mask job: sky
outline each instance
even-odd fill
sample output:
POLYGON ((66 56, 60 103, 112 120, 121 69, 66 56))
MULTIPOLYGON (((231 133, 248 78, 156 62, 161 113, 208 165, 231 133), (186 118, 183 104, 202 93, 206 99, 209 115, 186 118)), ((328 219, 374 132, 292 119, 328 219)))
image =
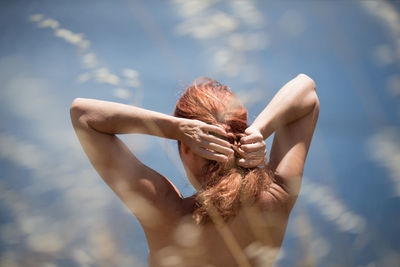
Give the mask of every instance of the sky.
MULTIPOLYGON (((68 108, 75 97, 82 97, 113 101, 171 114, 180 95, 197 77, 211 77, 228 86, 238 95, 248 109, 250 123, 258 115, 282 86, 300 73, 305 73, 315 81, 320 102, 320 114, 305 166, 301 192, 291 215, 286 235, 275 266, 395 266, 400 264, 400 80, 400 1, 340 1, 172 0, 56 1, 0 0, 0 7, 0 224, 0 266, 146 266, 148 249, 144 234, 137 220, 100 178, 88 161, 73 131, 68 108)), ((143 135, 120 135, 122 139, 141 161, 170 179, 186 197, 195 192, 187 180, 178 156, 176 142, 143 135)), ((266 140, 268 149, 272 136, 266 140)))

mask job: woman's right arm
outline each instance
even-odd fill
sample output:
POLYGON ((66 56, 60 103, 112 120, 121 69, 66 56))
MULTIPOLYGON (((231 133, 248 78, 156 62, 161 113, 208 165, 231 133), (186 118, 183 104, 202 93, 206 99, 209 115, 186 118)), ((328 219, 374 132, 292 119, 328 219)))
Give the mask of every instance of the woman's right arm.
MULTIPOLYGON (((304 74, 300 74, 287 83, 281 88, 262 112, 258 116, 247 130, 249 132, 258 132, 265 139, 275 132, 273 143, 271 149, 268 166, 274 171, 275 177, 289 195, 296 198, 300 189, 301 179, 306 158, 319 114, 319 100, 317 95, 315 82, 311 78, 304 74)), ((241 139, 241 143, 245 144, 250 139, 250 135, 241 139)))
POLYGON ((169 180, 151 168, 142 163, 122 141, 116 135, 129 133, 144 134, 179 140, 186 144, 199 154, 206 158, 221 161, 227 160, 227 155, 232 153, 229 143, 209 133, 213 132, 225 135, 225 131, 221 128, 198 121, 178 118, 157 112, 119 103, 90 99, 77 98, 73 101, 70 111, 72 124, 83 149, 91 163, 102 178, 136 216, 145 228, 155 222, 162 223, 161 219, 150 218, 149 214, 161 213, 165 215, 171 215, 178 210, 181 204, 182 197, 179 192, 169 180))

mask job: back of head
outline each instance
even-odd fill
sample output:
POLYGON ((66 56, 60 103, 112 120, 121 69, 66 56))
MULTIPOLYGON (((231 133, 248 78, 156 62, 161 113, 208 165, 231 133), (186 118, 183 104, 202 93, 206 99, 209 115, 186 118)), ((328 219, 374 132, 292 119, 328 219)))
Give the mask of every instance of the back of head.
POLYGON ((197 78, 194 82, 192 86, 188 87, 185 93, 181 97, 177 103, 173 116, 191 119, 197 119, 210 124, 223 126, 228 132, 237 133, 243 133, 247 126, 247 111, 243 104, 240 101, 227 86, 223 85, 216 81, 208 78, 197 78))
MULTIPOLYGON (((228 166, 215 161, 209 160, 208 164, 204 167, 203 174, 205 183, 196 195, 198 206, 194 213, 194 217, 198 223, 205 222, 209 219, 213 212, 217 212, 222 216, 224 220, 228 220, 234 216, 241 204, 250 204, 256 201, 262 190, 266 189, 271 181, 271 177, 267 168, 255 168, 249 169, 238 166, 234 163, 228 166)), ((235 151, 235 157, 239 156, 237 152, 240 138, 244 135, 244 131, 248 127, 247 122, 247 110, 241 102, 227 86, 223 85, 216 81, 208 78, 200 78, 195 80, 192 86, 188 87, 177 103, 174 112, 174 116, 183 118, 200 120, 206 123, 223 127, 228 134, 228 141, 232 144, 235 151)))

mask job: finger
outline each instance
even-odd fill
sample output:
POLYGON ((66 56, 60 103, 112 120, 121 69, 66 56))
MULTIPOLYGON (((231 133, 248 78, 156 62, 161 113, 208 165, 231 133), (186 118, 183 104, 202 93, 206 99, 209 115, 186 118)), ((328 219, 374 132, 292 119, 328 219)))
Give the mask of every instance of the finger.
POLYGON ((255 128, 252 128, 251 126, 247 128, 246 127, 245 133, 248 135, 255 134, 253 133, 261 134, 260 131, 255 128))
POLYGON ((261 150, 261 151, 265 151, 266 147, 266 146, 265 142, 259 142, 255 143, 242 145, 240 147, 243 151, 248 152, 253 152, 261 150))
POLYGON ((246 152, 244 151, 239 147, 238 146, 237 150, 235 150, 239 155, 239 156, 243 158, 245 156, 246 152))
POLYGON ((213 132, 223 136, 227 136, 227 135, 226 131, 222 128, 214 125, 206 124, 203 127, 202 125, 202 130, 205 131, 209 132, 213 132))
POLYGON ((199 149, 197 152, 198 155, 207 159, 212 160, 213 160, 221 162, 226 162, 228 161, 228 157, 222 154, 214 152, 209 151, 203 148, 199 148, 199 149))
POLYGON ((260 165, 263 161, 261 160, 252 160, 238 159, 237 161, 237 165, 242 166, 240 167, 250 168, 254 168, 260 165))
POLYGON ((223 146, 222 146, 218 144, 203 140, 201 143, 202 148, 209 149, 214 150, 212 151, 218 152, 224 154, 228 156, 232 155, 234 152, 234 150, 229 147, 223 146))
POLYGON ((260 142, 264 141, 262 136, 257 134, 252 134, 241 138, 240 141, 241 144, 248 144, 253 143, 260 142))
POLYGON ((265 153, 262 151, 255 151, 257 152, 244 153, 244 155, 240 158, 249 159, 260 159, 265 158, 265 153))
POLYGON ((230 149, 231 145, 228 141, 227 141, 223 139, 217 137, 213 135, 207 134, 205 134, 201 136, 206 141, 218 144, 222 146, 229 147, 230 149))

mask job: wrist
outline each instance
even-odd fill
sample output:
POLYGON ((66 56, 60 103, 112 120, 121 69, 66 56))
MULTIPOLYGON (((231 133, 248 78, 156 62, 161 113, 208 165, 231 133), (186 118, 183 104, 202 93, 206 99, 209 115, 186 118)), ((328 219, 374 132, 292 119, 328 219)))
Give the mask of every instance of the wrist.
POLYGON ((262 136, 262 133, 261 129, 257 126, 253 124, 251 125, 247 128, 246 127, 245 133, 248 134, 258 134, 262 136))
POLYGON ((186 119, 177 117, 173 117, 172 121, 173 129, 174 129, 173 138, 174 139, 178 141, 182 141, 183 137, 183 132, 182 130, 184 126, 184 123, 186 119))

